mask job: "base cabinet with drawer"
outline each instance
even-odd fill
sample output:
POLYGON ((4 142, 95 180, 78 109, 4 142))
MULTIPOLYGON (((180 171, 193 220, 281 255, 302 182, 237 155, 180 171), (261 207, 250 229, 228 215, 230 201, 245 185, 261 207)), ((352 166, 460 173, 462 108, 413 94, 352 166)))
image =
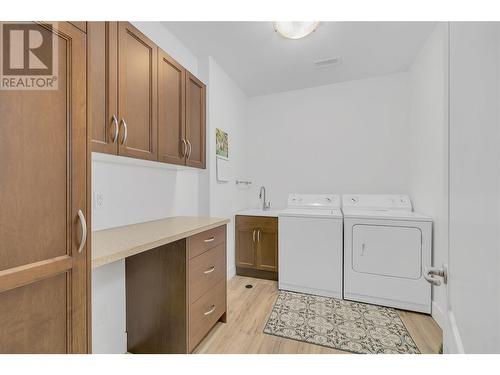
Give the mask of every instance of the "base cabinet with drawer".
POLYGON ((126 260, 127 347, 129 352, 145 354, 150 353, 191 353, 218 321, 226 322, 227 301, 226 278, 226 225, 218 227, 128 258, 126 260))
POLYGON ((250 216, 236 215, 236 271, 238 275, 277 280, 278 270, 278 218, 272 217, 250 216))

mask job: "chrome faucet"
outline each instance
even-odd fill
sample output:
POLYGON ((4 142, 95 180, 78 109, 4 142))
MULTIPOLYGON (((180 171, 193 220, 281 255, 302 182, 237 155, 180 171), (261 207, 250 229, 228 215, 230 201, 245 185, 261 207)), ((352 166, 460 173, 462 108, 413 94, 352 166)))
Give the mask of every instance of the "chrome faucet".
POLYGON ((262 204, 263 203, 262 209, 265 210, 270 209, 270 202, 266 202, 266 191, 264 186, 261 186, 260 188, 259 195, 259 199, 261 199, 263 200, 262 204))

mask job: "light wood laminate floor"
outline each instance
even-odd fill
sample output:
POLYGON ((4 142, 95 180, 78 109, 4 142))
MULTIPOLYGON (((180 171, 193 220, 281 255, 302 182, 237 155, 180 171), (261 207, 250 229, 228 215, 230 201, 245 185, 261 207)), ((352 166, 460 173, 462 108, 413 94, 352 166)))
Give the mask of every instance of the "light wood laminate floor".
MULTIPOLYGON (((236 276, 228 281, 228 315, 226 324, 220 323, 210 332, 195 350, 194 353, 202 353, 221 354, 225 353, 242 354, 262 353, 273 354, 318 354, 322 353, 329 354, 347 354, 345 352, 311 344, 265 334, 263 330, 278 295, 277 282, 240 276, 236 276), (253 289, 246 289, 245 284, 253 284, 253 289)), ((423 353, 438 353, 442 340, 442 331, 433 319, 429 315, 397 310, 400 316, 419 349, 423 353)))

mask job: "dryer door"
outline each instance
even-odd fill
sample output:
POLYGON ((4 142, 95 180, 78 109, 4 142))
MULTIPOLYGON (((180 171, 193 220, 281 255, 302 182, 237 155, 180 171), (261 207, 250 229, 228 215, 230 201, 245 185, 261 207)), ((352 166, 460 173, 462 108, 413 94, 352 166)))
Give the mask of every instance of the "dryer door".
POLYGON ((355 272, 378 275, 412 279, 420 279, 422 271, 422 234, 419 228, 411 227, 358 224, 353 226, 352 241, 352 267, 355 272))

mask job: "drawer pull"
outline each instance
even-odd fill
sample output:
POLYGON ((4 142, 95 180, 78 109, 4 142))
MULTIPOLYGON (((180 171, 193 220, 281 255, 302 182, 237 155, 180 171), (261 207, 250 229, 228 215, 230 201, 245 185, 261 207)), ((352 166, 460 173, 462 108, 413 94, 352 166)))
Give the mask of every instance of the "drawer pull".
POLYGON ((211 242, 215 240, 215 236, 211 236, 213 237, 204 240, 205 243, 211 242))
POLYGON ((208 274, 212 273, 215 269, 215 266, 212 266, 212 267, 205 271, 204 270, 204 274, 208 274))
POLYGON ((214 306, 216 305, 212 305, 210 309, 204 313, 205 316, 209 315, 214 312, 216 307, 214 306))

